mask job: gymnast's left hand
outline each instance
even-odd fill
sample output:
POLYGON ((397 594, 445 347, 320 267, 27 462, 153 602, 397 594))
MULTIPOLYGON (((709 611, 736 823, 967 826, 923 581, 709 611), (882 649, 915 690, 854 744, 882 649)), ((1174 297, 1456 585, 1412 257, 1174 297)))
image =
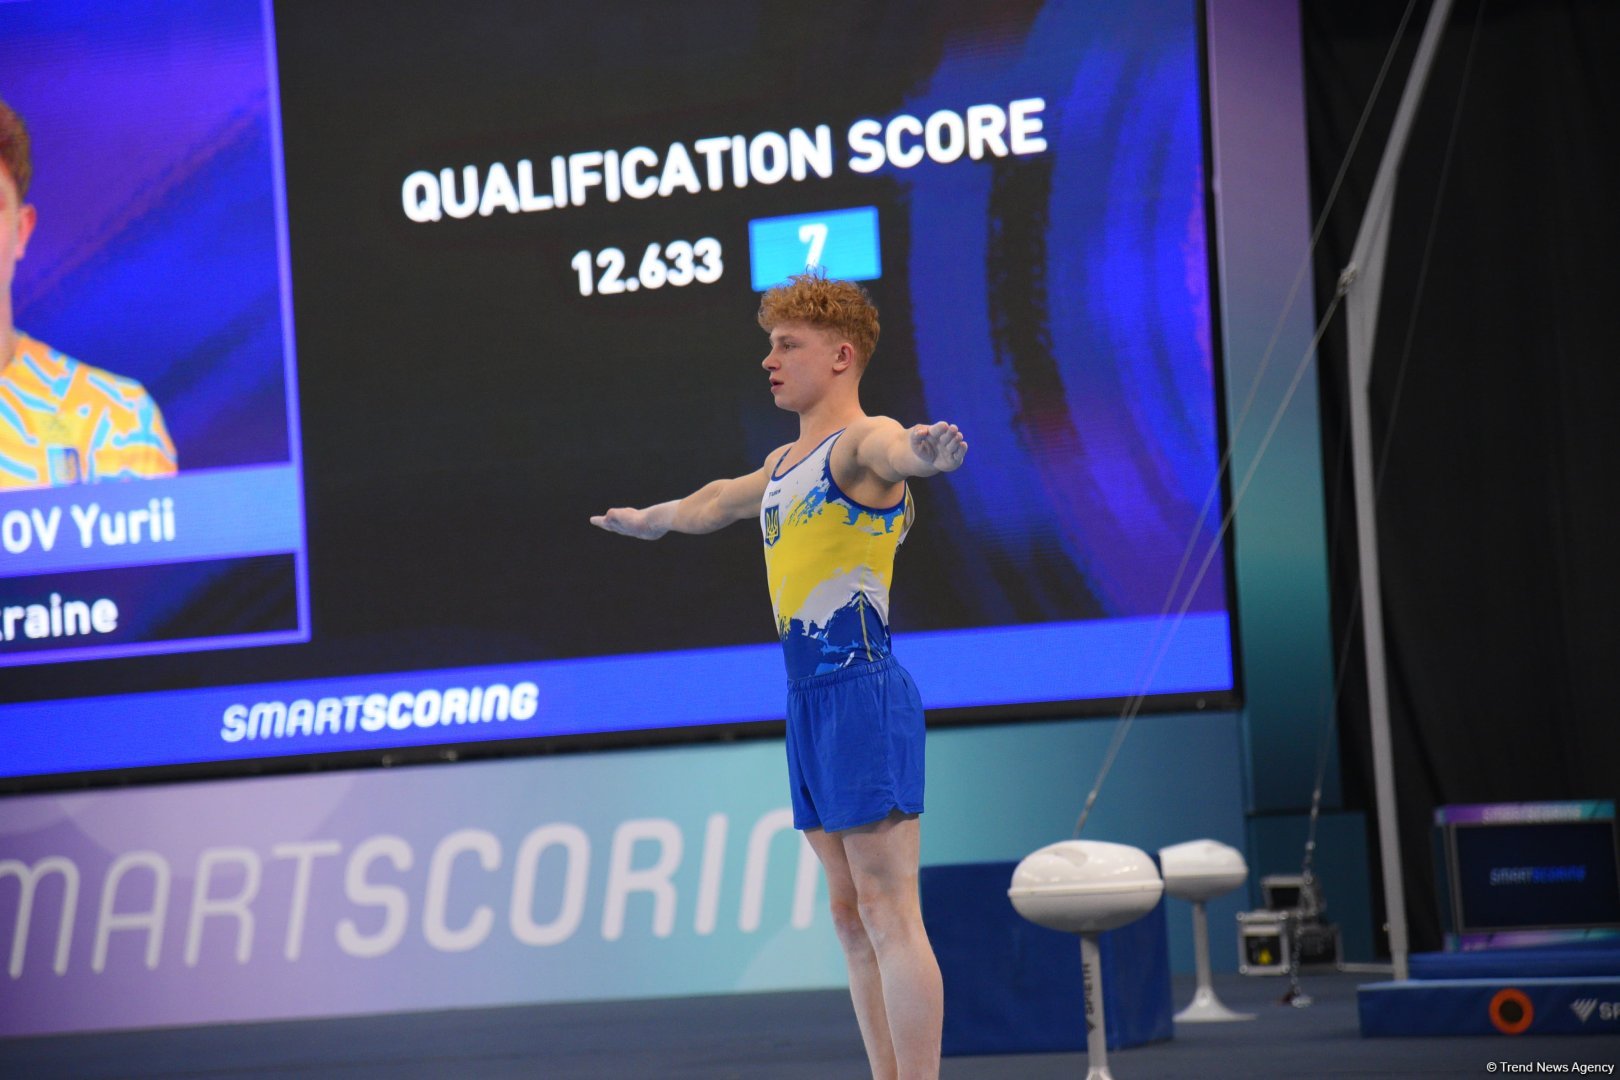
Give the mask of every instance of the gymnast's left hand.
POLYGON ((908 430, 909 446, 918 459, 939 472, 952 472, 963 464, 968 446, 960 430, 956 425, 941 421, 931 425, 919 424, 908 430))

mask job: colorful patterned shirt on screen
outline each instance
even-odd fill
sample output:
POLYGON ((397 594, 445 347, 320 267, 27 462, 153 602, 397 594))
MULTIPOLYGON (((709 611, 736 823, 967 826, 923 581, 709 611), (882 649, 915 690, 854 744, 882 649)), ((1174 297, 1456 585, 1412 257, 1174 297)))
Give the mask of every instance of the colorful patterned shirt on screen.
POLYGON ((889 508, 870 508, 849 498, 831 477, 830 456, 840 432, 830 436, 800 462, 781 473, 787 453, 774 465, 760 511, 768 582, 789 679, 799 679, 890 656, 889 599, 895 555, 915 515, 908 487, 900 502, 889 508))
POLYGON ((177 454, 158 407, 140 383, 75 360, 20 332, 15 353, 0 371, 0 490, 167 476, 177 472, 177 454))

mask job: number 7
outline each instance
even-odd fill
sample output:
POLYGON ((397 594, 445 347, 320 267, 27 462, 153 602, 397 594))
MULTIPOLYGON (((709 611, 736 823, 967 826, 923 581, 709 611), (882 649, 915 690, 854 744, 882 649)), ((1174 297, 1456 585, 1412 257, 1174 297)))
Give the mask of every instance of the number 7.
POLYGON ((819 264, 828 233, 828 226, 824 223, 810 223, 800 226, 798 233, 799 242, 809 244, 809 251, 805 264, 806 268, 813 268, 819 264))

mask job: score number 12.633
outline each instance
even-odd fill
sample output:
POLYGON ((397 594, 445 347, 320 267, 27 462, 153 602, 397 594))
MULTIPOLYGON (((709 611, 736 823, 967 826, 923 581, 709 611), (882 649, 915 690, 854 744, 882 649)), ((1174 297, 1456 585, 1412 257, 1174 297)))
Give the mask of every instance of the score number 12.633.
POLYGON ((720 242, 711 236, 692 242, 677 240, 661 245, 657 243, 648 244, 633 275, 626 277, 627 258, 622 249, 609 246, 598 251, 581 250, 572 257, 570 265, 577 272, 580 295, 589 297, 595 293, 609 295, 636 291, 641 288, 658 289, 665 286, 680 287, 694 283, 710 284, 719 280, 724 271, 723 254, 720 242))

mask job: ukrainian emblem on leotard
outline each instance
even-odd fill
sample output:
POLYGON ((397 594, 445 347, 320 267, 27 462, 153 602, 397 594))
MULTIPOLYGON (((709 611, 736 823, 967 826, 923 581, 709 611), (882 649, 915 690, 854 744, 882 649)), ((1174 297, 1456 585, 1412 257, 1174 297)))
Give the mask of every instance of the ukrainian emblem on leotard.
POLYGON ((64 485, 78 483, 82 480, 79 451, 74 447, 51 446, 47 448, 47 461, 51 485, 64 485))
POLYGON ((781 519, 779 506, 772 505, 764 510, 764 542, 767 547, 774 546, 781 537, 781 519))

